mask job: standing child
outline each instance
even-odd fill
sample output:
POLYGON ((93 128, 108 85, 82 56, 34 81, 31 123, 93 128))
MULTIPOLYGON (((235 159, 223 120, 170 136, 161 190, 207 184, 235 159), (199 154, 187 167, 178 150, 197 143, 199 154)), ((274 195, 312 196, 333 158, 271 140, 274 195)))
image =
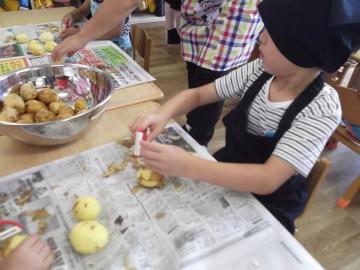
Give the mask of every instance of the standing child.
POLYGON ((132 131, 141 128, 151 127, 150 140, 160 133, 171 117, 183 114, 197 107, 229 98, 240 99, 240 104, 223 119, 226 129, 226 145, 213 155, 219 162, 204 160, 193 156, 174 146, 142 141, 142 156, 146 165, 157 172, 171 176, 182 176, 205 181, 217 185, 240 191, 253 193, 258 199, 290 232, 295 233, 294 220, 303 210, 307 199, 306 186, 306 178, 320 154, 326 142, 341 120, 341 106, 336 91, 324 83, 321 71, 334 72, 343 64, 350 54, 360 46, 358 34, 360 30, 360 7, 354 2, 337 0, 332 1, 326 0, 265 0, 257 6, 266 29, 260 36, 260 59, 243 66, 210 84, 196 88, 191 91, 183 91, 171 99, 154 114, 138 118, 131 127, 132 131))
MULTIPOLYGON (((67 27, 59 36, 64 39, 70 36, 78 33, 81 29, 73 27, 73 23, 83 20, 90 12, 93 17, 100 6, 104 0, 85 0, 82 5, 78 8, 68 13, 64 16, 62 20, 62 24, 67 27)), ((132 56, 132 48, 130 36, 130 17, 126 17, 124 21, 110 31, 97 39, 109 39, 113 41, 118 47, 125 51, 128 55, 132 56)))

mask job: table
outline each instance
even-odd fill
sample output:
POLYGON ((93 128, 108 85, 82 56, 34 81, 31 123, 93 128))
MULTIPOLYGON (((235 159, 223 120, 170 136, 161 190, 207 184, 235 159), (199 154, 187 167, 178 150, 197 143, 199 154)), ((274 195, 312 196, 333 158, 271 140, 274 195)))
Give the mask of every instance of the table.
MULTIPOLYGON (((60 21, 64 15, 73 9, 73 7, 65 7, 63 8, 55 8, 34 10, 24 11, 19 11, 7 12, 1 13, 0 20, 0 27, 7 27, 17 25, 36 24, 54 21, 60 21)), ((142 102, 161 99, 163 96, 162 92, 154 83, 150 82, 120 89, 114 92, 108 108, 110 110, 119 108, 125 106, 132 105, 137 103, 142 102)))
POLYGON ((0 163, 1 165, 0 176, 4 176, 22 170, 64 157, 78 153, 97 146, 115 141, 123 137, 131 136, 128 127, 137 116, 139 115, 153 112, 159 108, 159 104, 152 102, 148 102, 130 106, 119 109, 105 112, 97 125, 82 138, 74 142, 64 145, 47 147, 43 146, 28 145, 14 140, 6 136, 0 136, 0 163))

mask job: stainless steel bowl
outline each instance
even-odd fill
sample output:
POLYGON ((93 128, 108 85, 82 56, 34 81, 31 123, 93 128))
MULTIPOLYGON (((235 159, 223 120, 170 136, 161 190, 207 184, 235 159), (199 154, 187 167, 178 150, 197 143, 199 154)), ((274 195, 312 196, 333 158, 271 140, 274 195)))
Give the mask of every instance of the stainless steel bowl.
POLYGON ((22 124, 0 121, 0 132, 15 139, 29 144, 42 145, 57 145, 67 143, 78 139, 90 130, 98 121, 111 97, 113 86, 110 76, 99 69, 83 65, 75 64, 62 64, 58 65, 44 65, 24 69, 0 76, 0 107, 5 96, 11 93, 18 93, 22 84, 30 82, 39 90, 45 87, 51 88, 58 92, 61 99, 67 104, 72 105, 75 99, 80 97, 84 98, 88 105, 89 109, 80 114, 64 120, 58 120, 49 122, 30 124, 22 124))

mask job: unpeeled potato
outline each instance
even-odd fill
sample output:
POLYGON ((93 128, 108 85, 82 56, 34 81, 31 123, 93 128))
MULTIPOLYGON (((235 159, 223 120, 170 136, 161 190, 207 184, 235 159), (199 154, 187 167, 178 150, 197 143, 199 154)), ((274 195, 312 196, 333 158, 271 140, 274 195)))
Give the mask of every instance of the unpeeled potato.
POLYGON ((19 96, 11 93, 6 96, 5 96, 3 101, 4 107, 11 107, 16 109, 19 113, 23 113, 25 110, 25 104, 23 99, 19 96))
POLYGON ((60 100, 58 101, 56 101, 49 104, 49 107, 50 111, 51 111, 56 114, 58 114, 60 110, 60 109, 62 106, 66 106, 64 102, 60 100))
POLYGON ((88 109, 86 101, 82 98, 80 98, 76 100, 74 104, 74 109, 75 113, 78 113, 80 111, 86 110, 88 109))
POLYGON ((35 99, 37 96, 37 91, 35 87, 32 83, 24 83, 20 88, 20 97, 25 101, 35 99))
POLYGON ((18 119, 17 123, 28 124, 34 123, 34 115, 30 113, 27 113, 23 114, 19 116, 19 121, 18 119))
POLYGON ((49 104, 51 103, 59 100, 59 97, 57 93, 53 90, 49 88, 45 88, 39 92, 38 95, 38 100, 44 103, 45 104, 49 104))
POLYGON ((65 105, 65 106, 60 107, 59 112, 57 116, 58 121, 59 120, 63 120, 71 117, 74 115, 74 110, 70 107, 65 105))
POLYGON ((43 103, 39 101, 35 100, 30 100, 25 103, 26 108, 26 112, 29 113, 33 113, 33 114, 37 113, 40 109, 48 109, 47 106, 43 103))
POLYGON ((34 118, 36 123, 40 123, 45 122, 52 121, 56 119, 56 115, 52 112, 46 109, 41 109, 35 114, 34 118))
POLYGON ((11 122, 17 122, 19 118, 19 113, 15 108, 9 107, 4 107, 0 114, 0 121, 11 122))

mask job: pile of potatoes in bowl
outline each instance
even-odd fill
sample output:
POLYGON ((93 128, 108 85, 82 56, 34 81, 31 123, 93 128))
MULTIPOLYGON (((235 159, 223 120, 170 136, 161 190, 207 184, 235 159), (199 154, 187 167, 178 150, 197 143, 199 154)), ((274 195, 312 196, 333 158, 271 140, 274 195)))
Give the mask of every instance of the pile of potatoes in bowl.
POLYGON ((67 119, 77 114, 85 112, 88 108, 86 101, 82 98, 75 100, 74 105, 70 106, 61 100, 57 92, 49 88, 44 88, 38 91, 32 83, 26 83, 21 86, 18 94, 11 93, 4 97, 2 107, 0 111, 0 121, 10 122, 22 124, 26 124, 41 123, 51 121, 67 119))

